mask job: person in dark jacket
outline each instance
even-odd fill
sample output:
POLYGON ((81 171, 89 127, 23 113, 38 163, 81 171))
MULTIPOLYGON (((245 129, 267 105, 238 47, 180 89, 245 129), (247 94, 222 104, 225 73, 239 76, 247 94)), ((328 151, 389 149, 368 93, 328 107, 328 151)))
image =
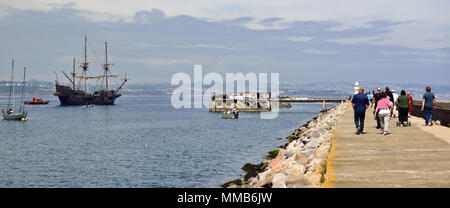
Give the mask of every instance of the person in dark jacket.
POLYGON ((381 89, 379 88, 377 88, 377 91, 374 95, 374 113, 376 113, 376 118, 377 124, 376 128, 379 129, 381 128, 380 119, 378 115, 378 112, 375 112, 376 107, 377 109, 377 104, 378 102, 382 97, 381 89))
POLYGON ((400 124, 402 126, 406 126, 405 122, 409 121, 408 120, 409 104, 408 104, 410 101, 409 97, 406 95, 406 91, 402 90, 401 93, 396 102, 396 106, 398 106, 398 112, 400 124))
POLYGON ((392 106, 390 115, 391 117, 392 118, 394 106, 395 103, 393 94, 390 90, 389 87, 386 87, 385 90, 386 95, 387 95, 389 100, 390 100, 392 106))
POLYGON ((364 126, 364 122, 366 110, 369 106, 369 101, 368 97, 364 93, 364 88, 359 88, 359 93, 354 96, 351 102, 354 110, 354 117, 356 128, 357 129, 356 134, 360 134, 365 132, 363 132, 364 126))

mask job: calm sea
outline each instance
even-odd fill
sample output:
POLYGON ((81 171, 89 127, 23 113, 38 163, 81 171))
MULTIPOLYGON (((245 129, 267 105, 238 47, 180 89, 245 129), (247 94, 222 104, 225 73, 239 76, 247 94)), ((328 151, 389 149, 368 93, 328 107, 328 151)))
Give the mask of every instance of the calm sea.
MULTIPOLYGON (((259 113, 241 113, 239 119, 221 119, 220 113, 212 113, 205 109, 174 109, 170 104, 170 96, 124 96, 119 98, 114 106, 97 106, 90 108, 76 107, 61 107, 56 97, 43 97, 51 102, 47 105, 27 106, 29 120, 25 122, 0 120, 0 187, 216 187, 225 182, 238 178, 244 173, 240 168, 246 163, 259 163, 268 151, 286 142, 276 138, 285 138, 296 128, 317 115, 322 108, 322 104, 292 104, 292 109, 282 109, 277 119, 269 120, 261 120, 259 113)), ((1 96, 0 103, 7 103, 7 97, 1 96)))

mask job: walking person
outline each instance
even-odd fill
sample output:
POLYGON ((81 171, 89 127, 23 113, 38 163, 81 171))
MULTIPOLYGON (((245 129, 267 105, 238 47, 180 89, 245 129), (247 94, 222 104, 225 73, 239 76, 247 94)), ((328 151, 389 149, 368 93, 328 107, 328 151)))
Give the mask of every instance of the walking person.
POLYGON ((431 92, 431 89, 428 85, 426 88, 426 92, 423 96, 421 112, 422 111, 424 112, 425 122, 425 126, 431 126, 433 125, 432 120, 433 110, 436 103, 436 101, 434 93, 431 92))
POLYGON ((408 116, 409 108, 409 104, 408 104, 410 101, 409 97, 406 95, 406 91, 402 90, 401 93, 402 94, 398 97, 396 102, 396 106, 398 106, 398 116, 400 124, 400 126, 407 126, 408 116))
POLYGON ((377 106, 375 110, 374 117, 378 116, 380 120, 381 128, 383 135, 387 135, 388 133, 389 121, 391 116, 391 112, 392 104, 388 98, 387 100, 387 95, 384 91, 381 96, 383 97, 378 101, 377 106))
POLYGON ((407 95, 409 99, 408 106, 409 104, 409 115, 412 115, 413 113, 413 108, 412 107, 413 103, 413 99, 411 95, 410 96, 410 92, 407 92, 407 95))
MULTIPOLYGON (((389 88, 390 87, 386 87, 385 90, 386 96, 387 94, 387 99, 391 102, 391 106, 395 105, 393 104, 395 103, 394 101, 394 97, 392 93, 389 88)), ((392 118, 393 112, 393 107, 391 109, 390 115, 392 118)))
POLYGON ((376 114, 375 118, 377 122, 377 124, 376 129, 380 129, 381 128, 380 121, 378 114, 375 110, 377 108, 377 104, 380 99, 382 98, 381 89, 382 88, 377 88, 377 93, 374 94, 374 99, 373 101, 374 105, 374 109, 373 113, 376 114))
POLYGON ((373 107, 374 103, 374 97, 375 93, 373 90, 371 94, 371 99, 369 100, 370 102, 370 107, 373 107))
POLYGON ((395 119, 396 117, 395 110, 397 110, 398 112, 397 100, 399 96, 396 92, 395 90, 390 91, 392 92, 393 98, 393 107, 394 105, 393 109, 393 113, 392 114, 395 119))
POLYGON ((359 93, 354 96, 351 102, 354 110, 354 117, 356 128, 357 129, 356 134, 364 134, 363 129, 364 131, 364 122, 366 109, 369 107, 369 101, 368 97, 364 93, 364 88, 359 88, 359 93))
POLYGON ((370 93, 370 92, 366 94, 368 98, 369 102, 369 104, 370 104, 372 97, 370 93))
POLYGON ((394 89, 393 91, 392 89, 392 92, 394 103, 396 103, 399 96, 394 89))

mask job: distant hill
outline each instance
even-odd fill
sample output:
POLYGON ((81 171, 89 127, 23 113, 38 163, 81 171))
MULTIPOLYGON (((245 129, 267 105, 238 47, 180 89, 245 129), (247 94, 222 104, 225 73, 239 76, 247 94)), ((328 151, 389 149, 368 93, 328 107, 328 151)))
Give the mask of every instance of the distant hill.
MULTIPOLYGON (((34 80, 32 80, 25 83, 26 88, 25 89, 25 94, 30 95, 52 95, 54 92, 54 83, 50 82, 34 80)), ((10 81, 1 80, 0 83, 0 95, 9 95, 10 87, 10 81)), ((21 90, 22 86, 22 82, 18 81, 17 82, 13 82, 13 83, 15 87, 15 91, 17 94, 22 91, 21 90)))
MULTIPOLYGON (((281 84, 280 87, 280 96, 301 97, 325 97, 338 98, 347 97, 353 94, 354 83, 350 82, 343 82, 338 81, 334 82, 317 82, 293 85, 281 84)), ((123 95, 170 95, 179 86, 173 86, 168 83, 157 83, 139 84, 127 83, 124 88, 120 91, 123 95)), ((396 90, 399 95, 402 89, 410 92, 414 99, 421 98, 425 90, 426 85, 415 83, 400 84, 388 83, 364 82, 359 82, 360 86, 366 89, 366 92, 370 92, 375 91, 377 87, 381 87, 383 90, 388 85, 392 91, 392 89, 396 90)), ((30 81, 26 82, 26 91, 27 96, 32 95, 53 95, 54 91, 54 82, 50 82, 35 80, 30 81)), ((450 99, 450 85, 430 85, 430 86, 438 99, 450 99)), ((2 80, 0 83, 0 95, 9 95, 9 81, 2 80)), ((16 90, 16 94, 21 88, 21 82, 15 82, 16 90)), ((88 89, 99 89, 101 86, 89 85, 88 89)), ((205 85, 204 90, 209 89, 205 85)))
MULTIPOLYGON (((369 92, 376 91, 376 88, 380 87, 383 91, 387 85, 391 90, 395 90, 399 95, 401 90, 409 91, 412 97, 420 100, 425 91, 426 86, 430 86, 438 99, 450 99, 450 85, 435 85, 431 84, 429 85, 414 83, 403 83, 405 84, 390 83, 363 82, 359 82, 359 86, 365 88, 365 92, 369 92)), ((335 82, 316 82, 312 83, 304 84, 297 86, 300 92, 312 96, 316 94, 326 94, 327 92, 331 95, 335 95, 334 94, 343 96, 353 94, 354 88, 354 83, 348 82, 341 82, 337 81, 335 82)))

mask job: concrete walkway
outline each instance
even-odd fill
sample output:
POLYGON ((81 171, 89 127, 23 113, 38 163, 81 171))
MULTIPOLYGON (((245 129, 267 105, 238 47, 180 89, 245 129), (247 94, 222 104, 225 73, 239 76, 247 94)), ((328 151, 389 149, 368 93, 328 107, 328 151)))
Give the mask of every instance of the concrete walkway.
POLYGON ((390 134, 385 136, 381 134, 381 130, 375 129, 376 123, 372 116, 373 109, 369 108, 366 113, 365 126, 365 134, 357 135, 353 117, 353 110, 350 104, 343 117, 338 121, 328 161, 326 177, 327 181, 321 186, 326 187, 421 187, 450 187, 450 128, 441 126, 425 127, 423 119, 412 117, 413 127, 397 127, 395 122, 399 119, 395 118, 391 119, 389 130, 390 134))

